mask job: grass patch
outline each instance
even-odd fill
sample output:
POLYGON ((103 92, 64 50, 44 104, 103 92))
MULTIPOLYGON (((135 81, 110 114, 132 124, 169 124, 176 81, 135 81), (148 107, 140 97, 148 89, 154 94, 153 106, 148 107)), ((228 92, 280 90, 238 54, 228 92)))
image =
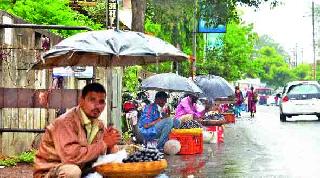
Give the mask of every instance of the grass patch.
POLYGON ((23 163, 32 164, 34 160, 35 156, 36 150, 32 150, 24 152, 23 152, 18 155, 10 157, 6 157, 2 156, 0 159, 0 166, 7 166, 5 167, 16 166, 17 164, 18 163, 23 163))

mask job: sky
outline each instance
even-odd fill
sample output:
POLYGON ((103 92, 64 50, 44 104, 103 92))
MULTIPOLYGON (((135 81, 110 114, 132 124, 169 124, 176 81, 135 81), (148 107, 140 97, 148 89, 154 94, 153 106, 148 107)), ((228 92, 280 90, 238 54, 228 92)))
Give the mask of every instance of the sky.
MULTIPOLYGON (((255 12, 253 8, 241 8, 245 14, 242 17, 245 22, 254 24, 254 30, 260 35, 265 34, 272 38, 275 42, 280 44, 287 51, 289 55, 293 55, 296 50, 298 58, 298 64, 305 63, 313 63, 312 36, 312 13, 311 8, 312 4, 312 0, 280 0, 283 4, 271 10, 269 4, 264 4, 255 12)), ((315 4, 320 5, 320 0, 314 0, 315 4)))

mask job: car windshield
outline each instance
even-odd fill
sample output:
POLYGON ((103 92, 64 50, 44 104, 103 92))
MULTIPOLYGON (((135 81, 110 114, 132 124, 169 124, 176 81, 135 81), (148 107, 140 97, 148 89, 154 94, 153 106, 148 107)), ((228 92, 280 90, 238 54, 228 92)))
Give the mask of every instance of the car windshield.
POLYGON ((319 93, 319 87, 315 85, 303 84, 305 85, 299 84, 301 85, 296 85, 292 86, 288 92, 288 94, 310 94, 319 93))
POLYGON ((260 89, 256 89, 256 92, 260 95, 271 95, 272 91, 271 89, 262 89, 258 88, 260 89))

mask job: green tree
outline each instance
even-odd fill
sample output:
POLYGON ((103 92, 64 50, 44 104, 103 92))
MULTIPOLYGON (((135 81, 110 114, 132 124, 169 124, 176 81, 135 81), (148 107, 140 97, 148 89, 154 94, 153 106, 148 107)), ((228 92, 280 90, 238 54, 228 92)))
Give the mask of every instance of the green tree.
MULTIPOLYGON (((147 5, 145 31, 151 33, 156 36, 178 47, 182 50, 187 54, 191 55, 192 51, 192 42, 193 20, 193 11, 192 0, 170 0, 162 2, 163 1, 156 1, 148 0, 147 5), (179 6, 179 9, 175 8, 179 6)), ((148 68, 149 71, 156 72, 169 72, 174 68, 172 62, 168 62, 158 65, 161 67, 157 67, 157 65, 150 65, 148 68)), ((189 61, 188 63, 187 61, 180 64, 178 68, 179 70, 179 74, 186 76, 190 75, 189 61)), ((203 46, 202 44, 197 53, 197 58, 202 58, 203 54, 203 46)), ((204 42, 203 38, 199 38, 198 45, 204 42)), ((201 34, 198 36, 202 36, 201 34)))
POLYGON ((301 64, 296 67, 292 69, 292 71, 294 75, 294 79, 297 80, 311 80, 313 79, 312 74, 312 69, 310 65, 306 64, 301 64))
POLYGON ((222 36, 223 45, 214 48, 209 50, 207 56, 207 60, 200 63, 198 68, 200 73, 205 74, 212 74, 221 76, 225 78, 230 81, 236 80, 241 78, 249 72, 251 72, 254 67, 251 60, 251 56, 254 50, 254 44, 257 36, 252 30, 252 26, 247 26, 234 21, 227 24, 227 30, 226 34, 222 36))
POLYGON ((289 70, 289 66, 285 61, 283 56, 276 51, 273 47, 266 46, 264 47, 263 47, 259 50, 257 58, 255 59, 260 69, 260 71, 259 75, 258 75, 262 82, 266 82, 269 86, 273 86, 277 87, 282 86, 288 81, 292 80, 294 76, 292 71, 289 70))
POLYGON ((138 84, 138 73, 141 69, 141 67, 139 66, 132 66, 128 67, 125 67, 124 70, 123 83, 123 87, 124 87, 130 92, 134 94, 136 93, 138 84))
POLYGON ((273 78, 270 82, 270 80, 268 81, 267 82, 268 85, 273 87, 276 88, 284 86, 286 83, 293 80, 294 76, 292 72, 293 71, 290 71, 288 67, 284 66, 283 66, 276 68, 272 68, 271 71, 273 78))
POLYGON ((264 47, 268 46, 274 48, 277 52, 279 54, 284 57, 285 60, 288 64, 289 60, 289 55, 284 49, 281 45, 276 42, 270 37, 266 35, 262 35, 262 36, 258 38, 258 40, 255 45, 255 48, 258 50, 264 47))
POLYGON ((8 9, 13 6, 14 2, 14 0, 2 0, 0 4, 0 9, 4 10, 8 9))
MULTIPOLYGON (((95 23, 87 17, 77 12, 72 10, 69 6, 69 0, 16 0, 15 2, 11 1, 12 3, 5 7, 0 7, 17 16, 21 17, 31 23, 38 24, 60 25, 75 26, 86 26, 90 27, 94 29, 100 29, 101 25, 95 23)), ((66 37, 79 32, 78 30, 50 30, 54 32, 57 32, 63 36, 66 37)))

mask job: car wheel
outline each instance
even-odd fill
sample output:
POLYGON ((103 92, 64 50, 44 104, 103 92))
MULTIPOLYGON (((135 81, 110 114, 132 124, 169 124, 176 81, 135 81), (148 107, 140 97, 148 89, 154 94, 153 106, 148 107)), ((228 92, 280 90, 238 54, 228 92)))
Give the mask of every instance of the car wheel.
POLYGON ((315 115, 318 117, 318 121, 320 121, 320 115, 315 115))
POLYGON ((286 115, 280 113, 280 121, 285 122, 286 120, 286 115))

